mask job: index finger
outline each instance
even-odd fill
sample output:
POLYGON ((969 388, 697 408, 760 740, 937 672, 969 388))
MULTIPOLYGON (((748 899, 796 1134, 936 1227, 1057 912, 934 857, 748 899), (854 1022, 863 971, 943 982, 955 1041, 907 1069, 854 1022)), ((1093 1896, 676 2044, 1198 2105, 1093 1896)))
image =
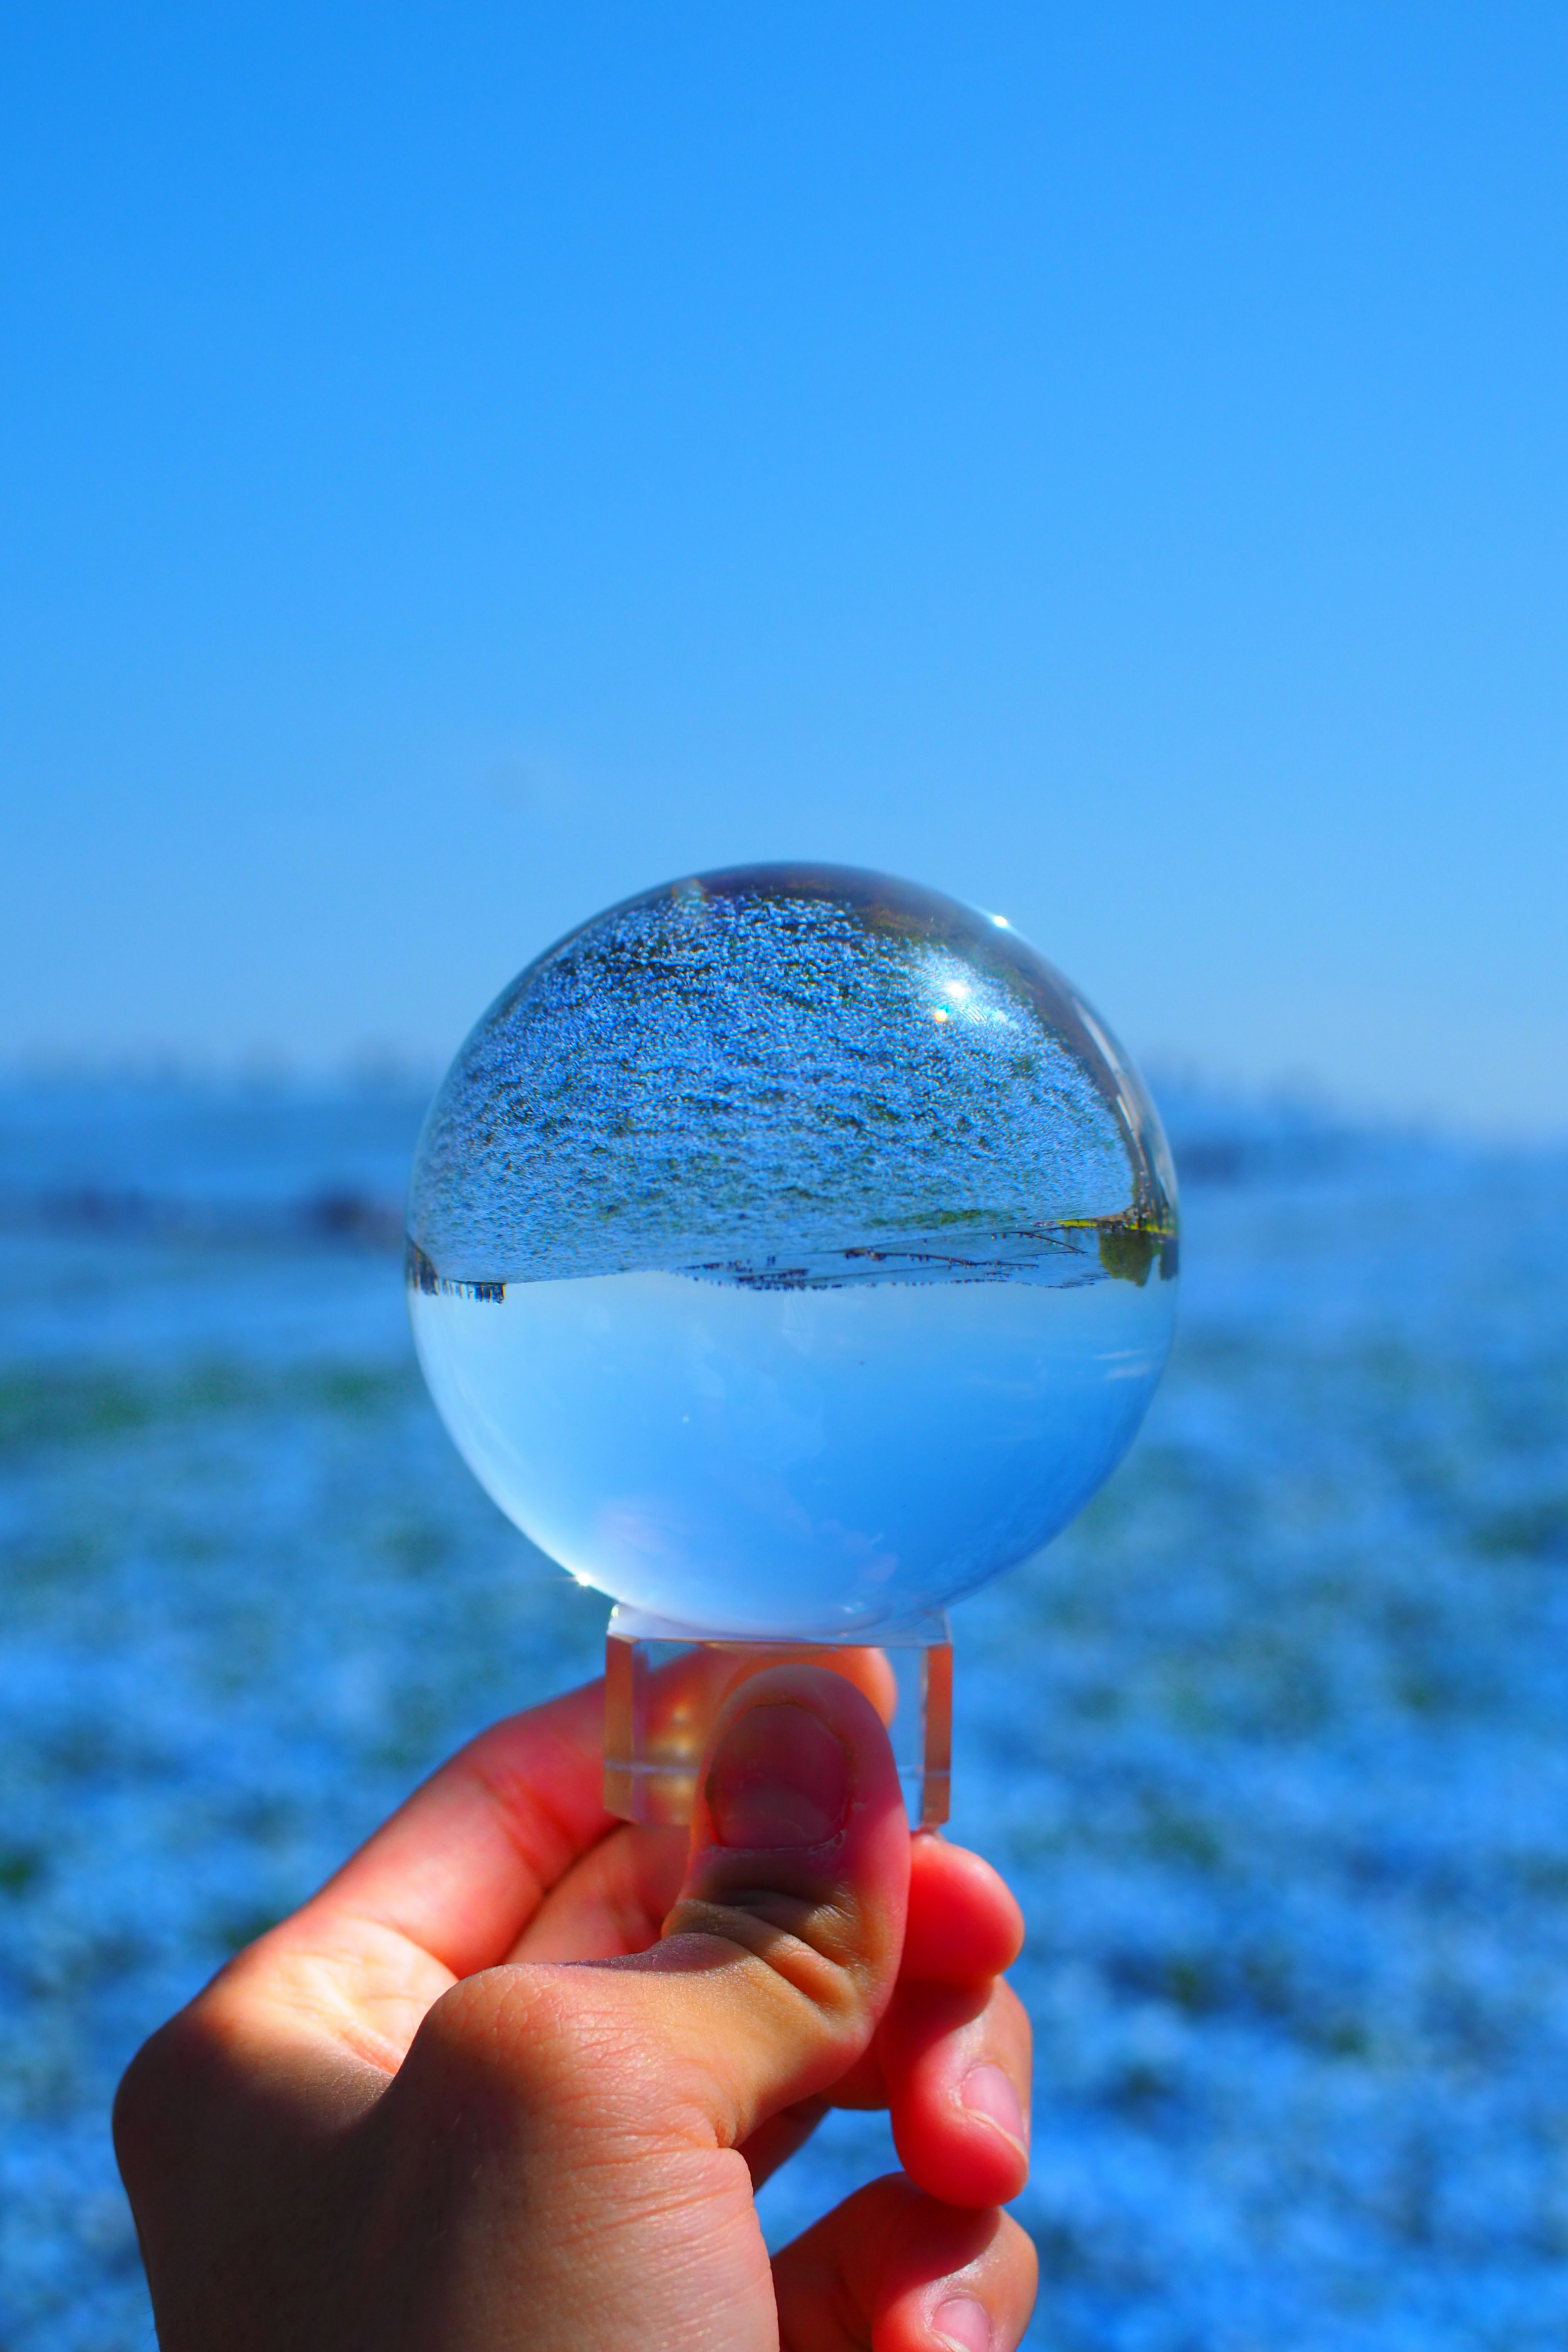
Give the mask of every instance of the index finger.
POLYGON ((460 1979, 505 1959, 550 1888, 616 1823, 603 1803, 603 1683, 601 1679, 500 1722, 483 1732, 433 1774, 313 1897, 294 1922, 319 1949, 334 1940, 333 1931, 369 1926, 392 1931, 460 1979))

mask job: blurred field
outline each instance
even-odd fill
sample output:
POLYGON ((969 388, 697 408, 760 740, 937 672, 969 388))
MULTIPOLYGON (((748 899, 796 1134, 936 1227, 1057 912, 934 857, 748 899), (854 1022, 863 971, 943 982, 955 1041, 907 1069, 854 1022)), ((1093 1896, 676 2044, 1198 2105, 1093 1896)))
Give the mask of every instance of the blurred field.
MULTIPOLYGON (((1186 1185, 1183 1331, 1141 1445, 1084 1520, 1052 1549, 959 1612, 957 1832, 994 1856, 1025 1895, 1032 1936, 1019 1978, 1040 2032, 1034 2182, 1020 2210, 1040 2241, 1046 2283, 1033 2342, 1058 2352, 1529 2352, 1568 2338, 1568 1170, 1550 1156, 1492 1157, 1178 1099, 1173 1122, 1186 1185)), ((228 1952, 295 1902, 427 1766, 480 1721, 594 1669, 605 1609, 531 1553, 479 1493, 436 1423, 410 1357, 395 1254, 396 1204, 420 1106, 392 1091, 317 1097, 37 1088, 0 1097, 0 2346, 4 2352, 128 2352, 151 2341, 134 2247, 107 2144, 107 2101, 129 2052, 228 1952)), ((880 2124, 844 2118, 767 2193, 770 2227, 783 2237, 889 2152, 880 2124)))

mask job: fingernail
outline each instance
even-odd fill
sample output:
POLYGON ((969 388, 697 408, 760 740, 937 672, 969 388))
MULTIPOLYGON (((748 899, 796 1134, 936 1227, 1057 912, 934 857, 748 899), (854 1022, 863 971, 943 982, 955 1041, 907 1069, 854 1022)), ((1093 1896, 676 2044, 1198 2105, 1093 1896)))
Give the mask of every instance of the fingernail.
POLYGON ((972 2298, 966 2296, 948 2300, 934 2314, 933 2324, 940 2336, 957 2352, 990 2352, 993 2339, 989 2317, 983 2305, 972 2298))
POLYGON ((981 2116, 998 2126, 1022 2147, 1027 2148, 1028 2131, 1019 2097, 1007 2074, 996 2063, 985 2063, 973 2068, 960 2085, 961 2103, 971 2112, 981 2116))
POLYGON ((716 1842, 728 1847, 809 1847, 831 1839, 843 1825, 849 1805, 849 1759, 844 1744, 821 1718, 798 1703, 761 1704, 740 1716, 725 1731, 709 1766, 705 1794, 716 1842))

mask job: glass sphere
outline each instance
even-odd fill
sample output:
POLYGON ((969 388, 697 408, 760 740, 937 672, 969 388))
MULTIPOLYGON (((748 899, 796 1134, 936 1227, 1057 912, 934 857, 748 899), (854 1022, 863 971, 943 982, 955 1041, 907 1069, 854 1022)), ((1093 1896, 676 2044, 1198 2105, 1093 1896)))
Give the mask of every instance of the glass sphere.
POLYGON ((655 889, 597 916, 542 955, 500 996, 458 1052, 424 1124, 412 1181, 407 1264, 413 1323, 423 1368, 451 1434, 484 1486, 525 1534, 584 1583, 700 1633, 823 1638, 906 1623, 975 1588, 1042 1546, 1080 1509, 1131 1444, 1164 1362, 1173 1329, 1176 1259, 1174 1181, 1160 1122, 1131 1063, 1088 1006, 1005 922, 910 884, 852 869, 788 864, 705 874, 655 889))

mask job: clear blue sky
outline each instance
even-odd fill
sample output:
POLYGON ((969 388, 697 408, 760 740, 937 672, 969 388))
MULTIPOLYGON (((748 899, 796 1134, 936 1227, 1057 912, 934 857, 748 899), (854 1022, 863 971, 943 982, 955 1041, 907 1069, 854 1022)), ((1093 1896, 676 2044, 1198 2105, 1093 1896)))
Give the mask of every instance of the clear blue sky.
POLYGON ((0 1055, 173 1053, 331 1065, 366 1047, 443 1059, 491 993, 546 940, 596 906, 685 868, 794 853, 886 866, 1005 912, 1079 981, 1138 1052, 1247 1080, 1306 1076, 1349 1100, 1528 1130, 1568 1127, 1568 16, 1554 6, 802 4, 110 5, 11 7, 4 34, 0 565, 0 1055))

